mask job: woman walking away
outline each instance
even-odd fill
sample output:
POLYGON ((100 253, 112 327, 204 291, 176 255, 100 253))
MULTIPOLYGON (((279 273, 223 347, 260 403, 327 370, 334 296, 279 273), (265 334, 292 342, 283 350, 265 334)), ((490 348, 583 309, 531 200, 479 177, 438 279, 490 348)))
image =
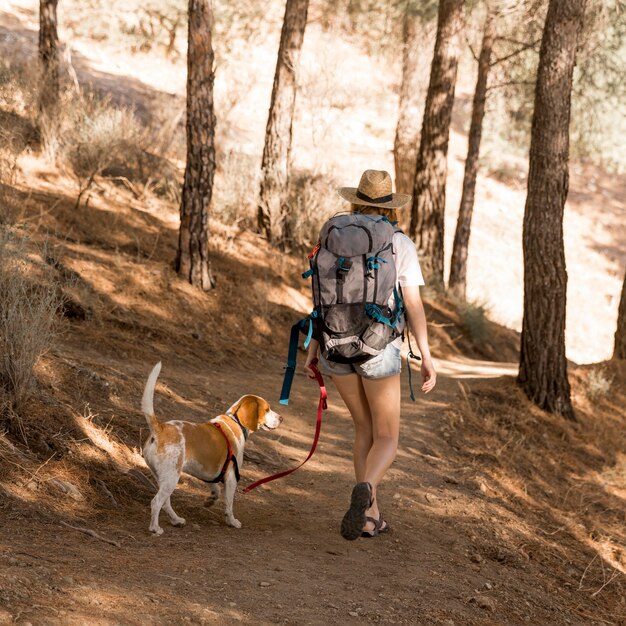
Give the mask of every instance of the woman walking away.
POLYGON ((335 245, 334 256, 329 256, 334 264, 329 272, 320 269, 323 259, 317 259, 318 276, 314 276, 314 298, 320 301, 318 318, 325 317, 309 346, 305 369, 309 375, 313 374, 311 366, 319 356, 322 370, 330 375, 353 419, 355 431, 353 455, 356 484, 353 489, 350 506, 341 523, 341 534, 347 541, 362 537, 374 537, 391 530, 379 507, 376 490, 397 454, 401 405, 401 344, 403 339, 404 315, 416 339, 421 356, 422 391, 428 394, 436 385, 436 375, 429 349, 425 314, 419 290, 424 283, 414 243, 396 227, 396 210, 409 205, 411 195, 392 193, 392 181, 388 172, 368 170, 363 173, 358 188, 343 187, 339 191, 340 196, 351 203, 351 214, 333 217, 322 230, 320 254, 335 245), (349 336, 348 325, 363 309, 363 302, 371 324, 360 336, 349 336), (336 252, 349 239, 359 237, 365 242, 364 254, 336 252), (380 302, 380 294, 386 279, 392 295, 387 302, 380 302), (351 288, 353 294, 360 289, 358 306, 349 302, 351 288), (331 290, 325 289, 322 274, 335 281, 331 290), (333 321, 343 315, 333 336, 333 321), (342 311, 329 314, 333 307, 342 311), (375 247, 382 240, 383 248, 375 247))

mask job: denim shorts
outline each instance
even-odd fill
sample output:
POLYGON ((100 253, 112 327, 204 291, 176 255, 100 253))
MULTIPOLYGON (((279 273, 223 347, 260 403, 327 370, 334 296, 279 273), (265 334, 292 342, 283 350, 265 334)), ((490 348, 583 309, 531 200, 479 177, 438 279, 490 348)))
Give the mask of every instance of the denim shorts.
POLYGON ((391 342, 379 355, 373 357, 362 363, 341 363, 331 362, 320 356, 320 363, 322 371, 327 374, 341 376, 355 373, 366 379, 379 379, 389 377, 400 373, 401 369, 401 350, 391 342))

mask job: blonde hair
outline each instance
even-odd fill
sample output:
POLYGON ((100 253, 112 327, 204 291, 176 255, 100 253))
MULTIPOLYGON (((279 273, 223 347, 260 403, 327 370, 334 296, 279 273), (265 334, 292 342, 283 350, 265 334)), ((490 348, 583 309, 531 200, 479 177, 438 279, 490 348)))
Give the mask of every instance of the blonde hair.
POLYGON ((367 205, 362 205, 351 203, 351 212, 356 213, 360 213, 368 215, 381 215, 391 222, 397 222, 398 218, 397 209, 378 207, 367 205))

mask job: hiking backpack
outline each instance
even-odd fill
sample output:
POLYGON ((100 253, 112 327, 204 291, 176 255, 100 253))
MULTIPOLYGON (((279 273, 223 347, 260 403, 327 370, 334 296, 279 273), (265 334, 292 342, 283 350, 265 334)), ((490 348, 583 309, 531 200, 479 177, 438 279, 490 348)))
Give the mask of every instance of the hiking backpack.
POLYGON ((319 341, 321 354, 329 361, 347 363, 360 363, 381 353, 389 343, 402 334, 404 329, 404 308, 396 286, 397 274, 393 253, 393 235, 401 230, 393 225, 384 216, 350 213, 336 215, 328 220, 321 229, 319 242, 309 256, 310 268, 303 276, 312 279, 313 310, 310 315, 294 325, 292 329, 287 369, 280 403, 287 404, 296 363, 298 337, 300 332, 306 332, 305 349, 313 337, 319 341))
POLYGON ((327 360, 342 363, 359 363, 381 353, 387 345, 402 333, 404 325, 403 309, 396 285, 397 275, 393 252, 393 235, 399 231, 385 217, 351 213, 338 215, 328 220, 321 229, 319 243, 310 256, 310 270, 304 274, 312 278, 313 311, 310 316, 311 334, 319 341, 321 353, 327 360))

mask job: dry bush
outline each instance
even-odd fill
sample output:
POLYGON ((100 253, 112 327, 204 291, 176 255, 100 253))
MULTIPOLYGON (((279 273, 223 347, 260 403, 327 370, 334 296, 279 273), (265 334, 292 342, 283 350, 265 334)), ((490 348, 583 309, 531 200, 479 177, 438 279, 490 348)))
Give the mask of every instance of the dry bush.
POLYGON ((21 204, 15 187, 17 174, 17 161, 20 151, 12 140, 12 132, 0 126, 0 226, 10 225, 14 225, 19 218, 21 213, 21 204))
POLYGON ((142 132, 132 112, 126 109, 115 108, 107 101, 92 95, 77 97, 73 102, 73 106, 65 110, 65 118, 60 125, 62 136, 62 157, 69 166, 78 184, 77 208, 80 204, 81 198, 94 182, 95 177, 101 174, 105 168, 117 162, 123 162, 141 150, 142 132))
POLYGON ((28 118, 28 112, 32 102, 32 92, 29 86, 29 75, 20 65, 14 66, 5 62, 0 64, 0 225, 14 225, 19 219, 22 212, 22 207, 16 187, 19 157, 28 147, 36 145, 38 141, 38 135, 35 128, 28 118))
POLYGON ((602 367, 598 367, 589 370, 585 383, 585 393, 590 400, 595 400, 607 397, 610 393, 613 381, 614 380, 612 376, 608 375, 606 369, 602 367))
POLYGON ((289 229, 293 240, 298 246, 311 247, 317 242, 321 228, 325 221, 334 214, 341 210, 341 204, 336 191, 339 186, 333 179, 320 175, 312 176, 307 173, 297 173, 292 176, 291 189, 291 208, 289 229))
POLYGON ((29 63, 16 59, 3 59, 0 63, 0 108, 4 111, 10 111, 23 117, 30 117, 35 110, 38 97, 38 76, 36 64, 29 63))
POLYGON ((260 175, 257 158, 248 155, 240 152, 230 151, 230 152, 218 155, 218 168, 214 190, 214 201, 213 216, 224 224, 233 225, 243 229, 256 229, 257 208, 260 180, 260 175))
POLYGON ((42 276, 37 276, 36 268, 29 257, 25 240, 9 230, 2 228, 0 232, 0 387, 4 408, 8 413, 11 428, 24 435, 20 412, 33 391, 35 382, 33 368, 38 359, 49 349, 58 331, 58 318, 56 314, 62 304, 62 297, 56 280, 50 278, 49 273, 42 270, 42 276))

